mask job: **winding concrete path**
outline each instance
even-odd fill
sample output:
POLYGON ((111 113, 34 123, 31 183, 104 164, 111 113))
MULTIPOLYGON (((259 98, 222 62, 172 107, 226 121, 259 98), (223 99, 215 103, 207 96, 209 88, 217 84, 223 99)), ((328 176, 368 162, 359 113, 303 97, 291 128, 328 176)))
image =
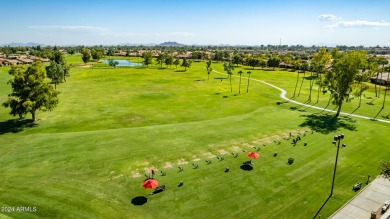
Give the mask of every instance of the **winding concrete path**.
MULTIPOLYGON (((315 106, 303 103, 290 99, 287 96, 286 98, 287 91, 281 88, 267 82, 261 80, 250 78, 250 80, 251 80, 262 83, 278 90, 281 91, 280 97, 285 100, 289 102, 295 103, 295 104, 324 111, 336 113, 336 111, 334 110, 327 109, 320 107, 315 106)), ((371 120, 390 124, 390 121, 386 120, 378 119, 370 117, 342 112, 340 114, 348 116, 371 120)), ((213 70, 213 72, 224 75, 226 75, 226 73, 224 73, 213 70)), ((241 78, 248 79, 248 77, 247 77, 243 77, 241 78)), ((233 77, 237 77, 239 76, 235 76, 233 77)))

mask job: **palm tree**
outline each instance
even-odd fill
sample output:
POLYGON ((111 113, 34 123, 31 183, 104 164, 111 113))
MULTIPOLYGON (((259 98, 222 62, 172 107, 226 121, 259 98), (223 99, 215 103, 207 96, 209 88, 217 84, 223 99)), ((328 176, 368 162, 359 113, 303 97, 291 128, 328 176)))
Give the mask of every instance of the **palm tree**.
POLYGON ((361 106, 361 97, 364 91, 368 89, 368 86, 363 83, 363 82, 367 80, 368 74, 364 70, 357 74, 354 80, 358 82, 358 87, 359 87, 356 93, 359 95, 359 104, 357 108, 360 108, 361 106))
POLYGON ((302 70, 304 74, 302 78, 302 79, 299 91, 297 97, 301 96, 300 95, 300 94, 302 87, 305 77, 306 71, 309 67, 307 60, 306 62, 305 60, 302 64, 302 70))
POLYGON ((239 95, 240 93, 241 81, 241 77, 243 72, 241 70, 237 73, 240 75, 239 86, 239 95))
POLYGON ((232 93, 232 85, 231 80, 234 68, 234 64, 233 66, 232 62, 225 62, 224 65, 224 70, 228 72, 226 73, 229 75, 230 81, 230 85, 231 91, 232 93))
MULTIPOLYGON (((383 72, 385 68, 384 66, 387 64, 388 64, 388 62, 386 58, 382 57, 378 57, 378 64, 381 65, 382 65, 381 72, 381 82, 382 80, 383 72)), ((380 91, 381 83, 379 86, 378 99, 380 96, 380 91)), ((386 87, 385 85, 385 89, 386 91, 386 87)), ((385 84, 386 86, 386 83, 385 84)))
POLYGON ((310 65, 310 70, 309 68, 310 74, 310 86, 309 97, 307 101, 305 101, 309 103, 311 102, 312 90, 314 82, 313 77, 314 77, 313 74, 313 65, 310 65))
POLYGON ((211 60, 209 59, 206 63, 206 67, 208 74, 208 79, 209 81, 209 77, 212 70, 211 65, 211 60))
POLYGON ((292 98, 294 98, 296 93, 297 86, 299 81, 299 72, 300 74, 299 69, 298 67, 297 76, 296 85, 295 86, 293 96, 292 98))
POLYGON ((248 74, 248 78, 247 89, 247 94, 249 90, 249 83, 250 79, 251 71, 248 71, 247 74, 248 74))
POLYGON ((382 105, 382 109, 384 108, 386 99, 387 91, 389 89, 389 85, 390 79, 389 80, 390 72, 390 67, 387 69, 388 73, 387 79, 385 83, 385 94, 382 105))

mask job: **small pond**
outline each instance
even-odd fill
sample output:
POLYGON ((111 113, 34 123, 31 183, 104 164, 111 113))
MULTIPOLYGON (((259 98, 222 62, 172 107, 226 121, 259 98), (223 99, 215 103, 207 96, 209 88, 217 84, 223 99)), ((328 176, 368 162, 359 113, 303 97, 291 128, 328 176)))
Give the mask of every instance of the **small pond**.
MULTIPOLYGON (((113 60, 116 61, 119 63, 117 66, 143 66, 143 63, 133 62, 129 60, 113 60)), ((109 64, 109 60, 103 60, 103 63, 108 64, 109 64)))

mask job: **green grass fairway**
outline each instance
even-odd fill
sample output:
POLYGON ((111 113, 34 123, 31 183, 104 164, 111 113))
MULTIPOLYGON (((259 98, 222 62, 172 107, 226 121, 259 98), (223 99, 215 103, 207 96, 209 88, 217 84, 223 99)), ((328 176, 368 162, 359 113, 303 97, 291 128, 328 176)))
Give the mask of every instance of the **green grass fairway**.
MULTIPOLYGON (((181 67, 160 69, 154 65, 149 68, 137 67, 121 67, 114 69, 97 65, 90 68, 84 66, 79 55, 67 56, 69 63, 76 67, 71 67, 71 77, 56 88, 61 92, 59 105, 51 112, 37 112, 38 124, 32 127, 7 114, 10 109, 0 108, 0 205, 14 207, 23 206, 37 207, 35 212, 0 212, 0 218, 219 218, 312 218, 330 194, 336 148, 332 143, 334 134, 344 133, 346 147, 340 149, 334 194, 319 214, 325 219, 356 194, 351 187, 359 181, 365 183, 368 175, 377 176, 379 163, 389 159, 390 148, 387 144, 390 140, 388 123, 342 116, 338 121, 332 119, 333 114, 287 102, 279 97, 280 91, 259 82, 250 81, 248 94, 246 74, 242 77, 241 94, 237 94, 239 77, 232 77, 233 90, 232 94, 227 76, 213 72, 208 80, 204 62, 195 62, 185 73, 181 67), (152 168, 156 169, 156 179, 167 187, 164 192, 149 196, 150 191, 142 188, 145 173, 149 173, 152 168), (242 162, 249 160, 244 154, 257 149, 261 158, 254 160, 253 170, 240 169, 242 162), (301 133, 302 139, 295 147, 286 139, 290 133, 294 135, 301 133), (296 159, 292 165, 286 164, 289 157, 296 159), (160 176, 161 169, 167 172, 166 176, 160 176), (213 161, 210 165, 206 165, 205 159, 213 161), (182 166, 184 170, 178 173, 178 166, 182 166), (199 165, 198 169, 193 169, 193 163, 199 165), (178 187, 180 181, 184 182, 184 186, 178 187), (239 153, 236 158, 230 153, 239 153), (223 156, 223 162, 216 159, 223 156), (138 202, 146 199, 146 203, 138 202)), ((252 72, 251 78, 262 80, 287 90, 287 97, 293 96, 297 73, 285 71, 268 71, 242 67, 234 69, 234 76, 240 70, 252 72)), ((353 113, 383 119, 390 111, 390 103, 380 112, 383 95, 371 105, 367 104, 375 94, 372 86, 362 101, 362 106, 353 113)), ((11 78, 7 73, 10 68, 0 68, 0 102, 4 102, 11 88, 5 83, 11 78)), ((321 94, 317 104, 317 87, 315 84, 311 104, 326 107, 329 94, 321 94)), ((303 103, 307 100, 309 91, 309 78, 305 78, 300 95, 294 99, 303 103)), ((355 99, 343 106, 343 112, 354 112, 359 101, 355 99)), ((223 73, 222 63, 212 63, 212 69, 223 73)))

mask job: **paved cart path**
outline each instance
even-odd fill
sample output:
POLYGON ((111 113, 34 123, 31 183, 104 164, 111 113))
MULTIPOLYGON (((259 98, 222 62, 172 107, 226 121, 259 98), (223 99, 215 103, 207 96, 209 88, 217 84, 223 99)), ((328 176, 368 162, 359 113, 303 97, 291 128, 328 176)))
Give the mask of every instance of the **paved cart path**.
MULTIPOLYGON (((281 88, 267 82, 257 79, 250 78, 250 80, 262 83, 278 90, 281 91, 280 97, 285 100, 289 102, 295 103, 295 104, 324 111, 336 113, 338 111, 323 108, 321 107, 315 106, 308 104, 307 104, 293 100, 286 97, 287 91, 281 88)), ((354 117, 376 121, 390 124, 390 121, 386 120, 378 119, 370 117, 360 115, 356 114, 352 114, 343 112, 340 112, 341 115, 344 115, 354 117)), ((226 75, 226 73, 224 73, 213 70, 213 72, 220 74, 226 75)), ((247 77, 243 77, 241 78, 248 79, 248 77, 247 77)), ((240 77, 238 76, 232 75, 235 77, 240 77)))

